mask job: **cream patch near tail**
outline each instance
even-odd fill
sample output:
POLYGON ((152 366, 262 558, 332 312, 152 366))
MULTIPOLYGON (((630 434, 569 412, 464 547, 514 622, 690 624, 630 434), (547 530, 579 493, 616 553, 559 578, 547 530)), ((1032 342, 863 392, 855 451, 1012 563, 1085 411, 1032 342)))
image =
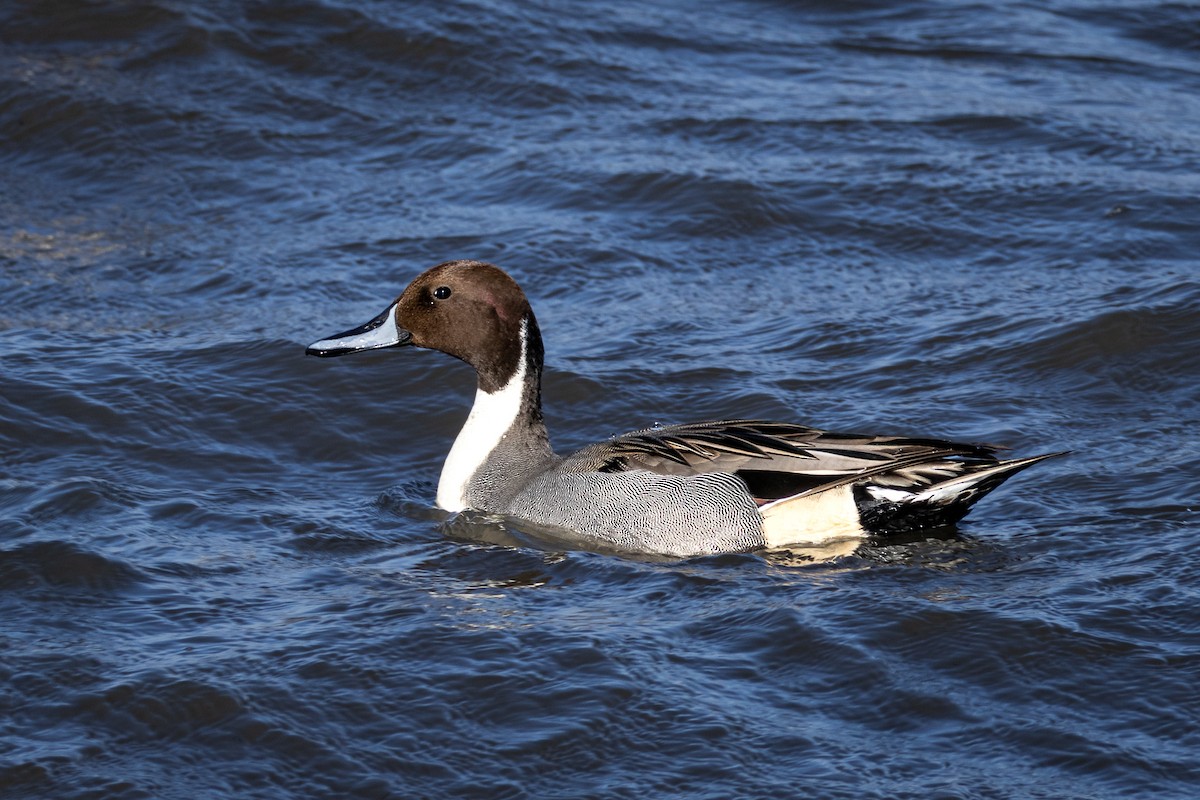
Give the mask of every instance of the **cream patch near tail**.
POLYGON ((760 507, 767 548, 783 547, 790 544, 810 544, 834 538, 864 537, 868 534, 862 526, 859 512, 853 496, 853 487, 847 484, 813 494, 781 499, 760 507))

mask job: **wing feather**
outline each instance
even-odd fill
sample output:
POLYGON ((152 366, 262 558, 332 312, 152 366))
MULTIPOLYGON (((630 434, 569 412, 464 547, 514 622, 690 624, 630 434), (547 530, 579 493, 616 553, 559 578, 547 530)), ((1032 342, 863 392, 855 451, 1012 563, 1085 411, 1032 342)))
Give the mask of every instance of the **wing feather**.
POLYGON ((875 476, 882 485, 921 487, 960 474, 964 463, 995 462, 994 447, 955 443, 944 440, 829 432, 801 425, 757 420, 735 419, 658 427, 632 432, 582 450, 569 458, 563 467, 570 470, 613 472, 645 470, 661 474, 682 475, 718 472, 739 475, 759 499, 774 499, 791 494, 812 493, 875 476))

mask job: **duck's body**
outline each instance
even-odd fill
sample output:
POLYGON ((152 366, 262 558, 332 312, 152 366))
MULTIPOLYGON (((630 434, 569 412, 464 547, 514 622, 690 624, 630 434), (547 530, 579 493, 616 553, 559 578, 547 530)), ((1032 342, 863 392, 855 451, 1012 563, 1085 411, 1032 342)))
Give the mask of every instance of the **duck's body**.
POLYGON ((954 523, 981 497, 1016 472, 1054 454, 1000 462, 990 447, 927 439, 830 433, 794 424, 745 420, 705 422, 642 430, 589 446, 563 459, 553 451, 541 412, 542 341, 535 317, 523 292, 504 271, 482 262, 458 261, 437 265, 414 280, 392 306, 364 326, 312 344, 308 354, 330 356, 408 344, 440 350, 470 363, 478 373, 478 388, 472 412, 450 451, 439 481, 437 504, 447 511, 475 510, 515 516, 540 525, 568 529, 580 536, 621 550, 683 556, 813 543, 832 538, 901 531, 954 523))

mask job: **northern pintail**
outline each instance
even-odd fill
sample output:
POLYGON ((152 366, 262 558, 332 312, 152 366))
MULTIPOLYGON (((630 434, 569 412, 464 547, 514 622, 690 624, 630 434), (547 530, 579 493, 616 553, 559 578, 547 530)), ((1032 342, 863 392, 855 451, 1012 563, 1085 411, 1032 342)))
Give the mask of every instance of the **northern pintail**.
POLYGON ((464 260, 438 264, 416 278, 392 305, 365 325, 313 343, 306 354, 326 357, 407 345, 443 351, 474 367, 478 380, 474 405, 445 462, 437 490, 437 505, 449 512, 471 510, 512 516, 543 526, 565 529, 607 548, 680 557, 809 544, 837 537, 856 537, 951 524, 962 518, 974 503, 1014 473, 1059 453, 998 461, 993 447, 934 439, 833 433, 791 423, 736 419, 647 428, 597 443, 564 458, 553 451, 542 415, 541 394, 544 351, 538 324, 524 292, 508 274, 492 264, 464 260))

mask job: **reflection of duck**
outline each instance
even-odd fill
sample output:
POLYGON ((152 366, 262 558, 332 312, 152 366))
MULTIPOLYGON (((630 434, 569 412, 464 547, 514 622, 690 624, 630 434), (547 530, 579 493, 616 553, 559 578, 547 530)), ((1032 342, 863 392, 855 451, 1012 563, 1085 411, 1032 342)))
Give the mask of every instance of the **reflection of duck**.
POLYGON ((713 421, 644 429, 592 445, 564 458, 553 452, 540 409, 543 347, 537 322, 524 292, 503 270, 483 262, 457 261, 437 265, 416 278, 387 310, 363 326, 314 343, 307 354, 331 356, 409 344, 439 350, 466 361, 477 371, 478 387, 473 408, 443 467, 437 494, 437 505, 449 511, 475 510, 510 515, 542 525, 568 529, 597 544, 622 550, 680 556, 784 546, 953 523, 963 517, 974 503, 1014 473, 1055 454, 999 461, 990 447, 919 438, 831 433, 795 424, 746 420, 713 421))

